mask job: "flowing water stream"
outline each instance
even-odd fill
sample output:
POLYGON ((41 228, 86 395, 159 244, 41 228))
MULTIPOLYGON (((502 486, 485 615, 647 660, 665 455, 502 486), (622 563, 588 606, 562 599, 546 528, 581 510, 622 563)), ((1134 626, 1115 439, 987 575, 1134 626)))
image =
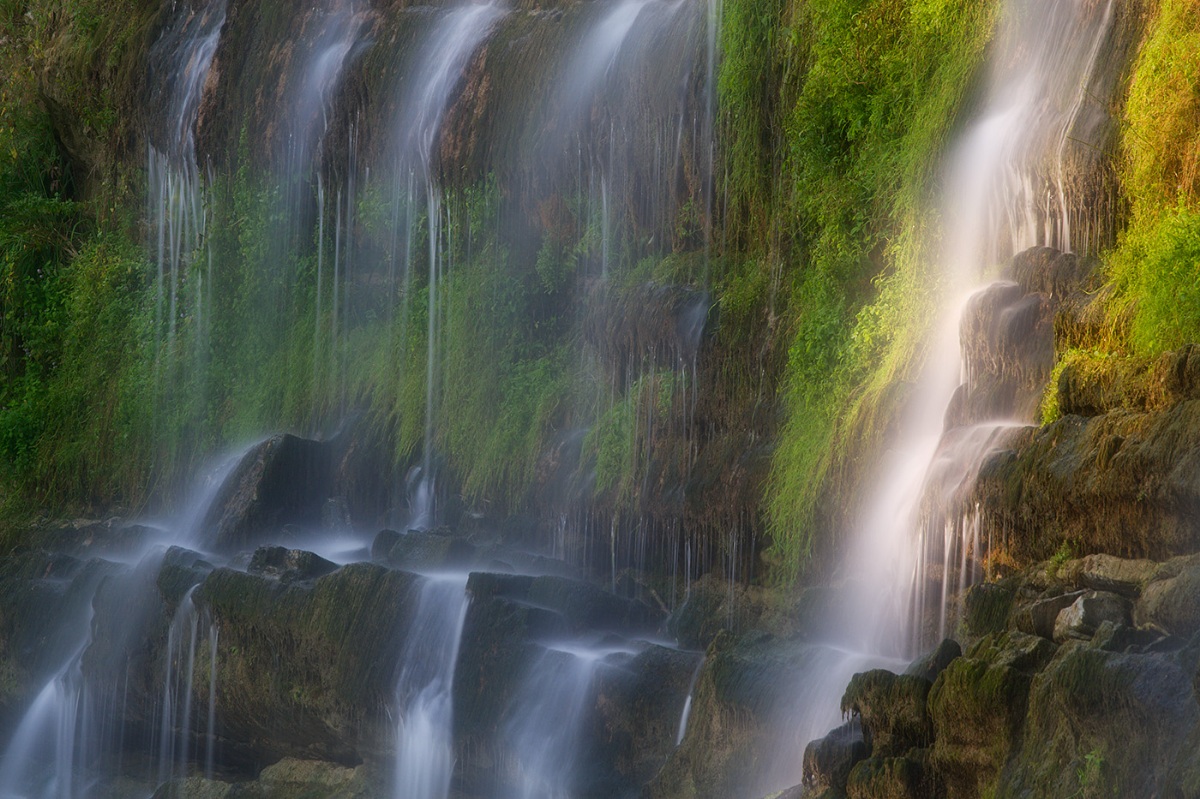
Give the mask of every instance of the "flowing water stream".
MULTIPOLYGON (((987 278, 1007 258, 1037 244, 1072 251, 1072 218, 1081 200, 1070 194, 1071 143, 1105 111, 1088 92, 1097 58, 1112 21, 1112 0, 1012 0, 1005 5, 986 98, 978 120, 970 126, 948 162, 942 221, 943 251, 938 278, 943 294, 942 316, 933 329, 926 363, 901 425, 902 434, 883 459, 865 517, 855 533, 840 571, 846 585, 827 628, 838 630, 819 671, 805 670, 804 699, 786 721, 799 747, 839 723, 838 700, 853 673, 876 667, 902 670, 904 662, 954 632, 956 596, 977 577, 987 542, 979 541, 976 512, 962 503, 987 455, 1002 446, 1006 431, 1035 421, 1008 414, 947 428, 947 410, 959 390, 972 391, 971 374, 960 347, 960 320, 971 296, 985 288, 987 278)), ((766 782, 779 788, 799 782, 796 748, 779 759, 792 763, 766 782)))

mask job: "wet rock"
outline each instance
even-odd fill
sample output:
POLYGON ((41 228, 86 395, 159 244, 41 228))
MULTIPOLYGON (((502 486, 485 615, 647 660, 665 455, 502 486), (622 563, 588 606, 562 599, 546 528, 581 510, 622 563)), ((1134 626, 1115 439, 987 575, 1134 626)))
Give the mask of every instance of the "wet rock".
POLYGON ((675 748, 682 712, 698 659, 695 654, 658 646, 651 646, 619 666, 599 669, 596 676, 596 702, 595 725, 591 735, 598 760, 619 778, 609 795, 622 795, 635 792, 655 775, 675 748))
POLYGON ((1161 559, 1195 550, 1200 544, 1200 426, 1200 401, 1187 401, 1159 413, 1116 412, 1088 419, 1068 415, 1045 427, 1023 430, 1009 439, 1010 454, 992 458, 982 467, 973 493, 983 524, 980 535, 1008 541, 1008 554, 1018 561, 1033 562, 1047 559, 1068 541, 1082 552, 1105 552, 1123 557, 1161 559))
POLYGON ((1054 640, 1056 623, 1060 613, 1081 598, 1087 592, 1077 591, 1039 598, 1031 602, 1019 605, 1013 615, 1013 626, 1021 632, 1054 640))
POLYGON ((467 567, 477 560, 477 549, 469 542, 446 529, 426 531, 411 530, 404 533, 388 530, 381 531, 376 537, 372 546, 372 557, 395 567, 413 570, 457 568, 467 567))
POLYGON ((1138 626, 1151 625, 1167 633, 1184 637, 1191 637, 1200 631, 1200 560, 1189 558, 1169 562, 1160 567, 1145 588, 1134 609, 1134 620, 1138 626))
POLYGON ((195 776, 164 783, 154 792, 151 799, 239 799, 239 797, 248 797, 247 789, 230 783, 195 776))
MULTIPOLYGON (((352 564, 310 582, 290 582, 224 569, 213 571, 196 592, 195 599, 219 627, 217 712, 222 740, 221 756, 234 766, 244 767, 287 757, 324 760, 347 765, 372 757, 389 758, 395 731, 388 710, 392 706, 397 676, 397 660, 416 596, 417 577, 371 564, 352 564)), ((196 674, 195 694, 207 696, 207 674, 196 674)))
POLYGON ((1001 632, 1007 627, 1009 617, 1012 612, 1021 581, 1013 576, 994 583, 980 583, 970 588, 965 597, 963 622, 967 634, 973 638, 980 638, 984 636, 1001 632))
POLYGON ((297 796, 309 799, 369 799, 380 794, 370 782, 365 768, 361 766, 353 768, 327 762, 286 758, 263 769, 258 778, 256 796, 262 799, 292 799, 297 796))
POLYGON ((568 624, 561 614, 523 601, 534 578, 473 572, 468 579, 467 590, 471 597, 464 623, 453 689, 456 743, 466 782, 484 784, 495 772, 497 753, 493 749, 503 713, 516 695, 533 660, 542 651, 535 641, 568 633, 568 624))
POLYGON ((803 674, 819 679, 828 660, 822 647, 760 633, 737 636, 723 632, 712 642, 696 683, 691 716, 686 737, 644 792, 647 799, 675 799, 682 796, 697 799, 724 799, 728 797, 753 795, 752 787, 762 782, 761 765, 771 753, 779 753, 779 731, 804 703, 804 691, 780 691, 780 685, 795 685, 803 674))
POLYGON ((1164 635, 1156 630, 1145 628, 1135 628, 1105 620, 1098 627, 1091 640, 1093 647, 1115 652, 1135 652, 1140 653, 1156 651, 1168 651, 1181 648, 1184 640, 1164 635))
POLYGON ((926 799, 937 794, 931 788, 931 781, 922 762, 908 757, 871 757, 858 763, 848 776, 846 792, 848 799, 926 799))
POLYGON ((1133 598, 1137 597, 1158 568, 1158 564, 1153 561, 1144 559, 1127 559, 1105 554, 1093 554, 1084 558, 1067 562, 1060 570, 1060 576, 1065 580, 1087 589, 1110 592, 1133 598))
POLYGON ((756 628, 782 634, 795 626, 795 615, 820 617, 820 610, 836 602, 825 589, 810 589, 803 592, 797 602, 800 608, 782 608, 774 606, 772 597, 751 586, 731 585, 727 577, 707 573, 689 586, 687 596, 667 620, 667 632, 686 648, 705 649, 723 629, 736 633, 756 628))
POLYGON ((868 757, 869 748, 864 738, 860 719, 855 719, 835 729, 823 738, 810 742, 805 749, 803 763, 803 787, 814 793, 832 788, 844 792, 851 771, 858 762, 868 757))
POLYGON ((247 569, 251 573, 276 578, 284 582, 312 580, 335 571, 339 566, 311 552, 275 546, 273 547, 261 547, 255 551, 247 569))
POLYGON ((1029 293, 1017 283, 998 282, 972 296, 963 312, 960 330, 964 359, 968 366, 969 390, 959 397, 957 407, 947 417, 948 426, 964 425, 997 418, 1027 418, 1033 415, 1054 362, 1053 314, 1050 298, 1040 293, 1029 293))
POLYGON ((884 669, 878 669, 854 675, 841 701, 842 713, 860 716, 865 739, 873 757, 887 757, 900 755, 912 748, 928 746, 932 736, 932 727, 927 711, 927 700, 932 683, 924 677, 913 675, 898 675, 884 669))
POLYGON ((1069 606, 1060 611, 1054 624, 1053 639, 1060 643, 1069 639, 1090 640, 1100 625, 1105 622, 1127 626, 1131 621, 1132 603, 1126 598, 1110 592, 1093 591, 1080 596, 1069 606))
POLYGON ((935 730, 930 762, 945 784, 948 795, 975 796, 986 795, 995 790, 1004 766, 1021 741, 1021 728, 1025 715, 1033 676, 1052 656, 1055 646, 1046 639, 1014 632, 984 638, 964 655, 951 663, 934 684, 929 696, 928 709, 935 730))
POLYGON ((1196 662, 1191 656, 1182 663, 1171 655, 1114 653, 1075 642, 1063 646, 1051 662, 1032 681, 1022 747, 1005 777, 1002 795, 1053 796, 1092 795, 1123 796, 1167 796, 1180 785, 1171 778, 1172 765, 1191 757, 1188 740, 1200 723, 1200 710, 1192 688, 1196 662))
POLYGON ((222 484, 201 523, 201 527, 213 547, 224 552, 252 546, 260 541, 263 535, 277 532, 286 525, 320 525, 321 511, 332 490, 332 455, 330 445, 285 434, 272 437, 250 449, 222 484))
POLYGON ((942 640, 933 650, 911 663, 905 674, 918 676, 932 683, 951 662, 962 655, 962 650, 960 644, 952 639, 947 638, 942 640))

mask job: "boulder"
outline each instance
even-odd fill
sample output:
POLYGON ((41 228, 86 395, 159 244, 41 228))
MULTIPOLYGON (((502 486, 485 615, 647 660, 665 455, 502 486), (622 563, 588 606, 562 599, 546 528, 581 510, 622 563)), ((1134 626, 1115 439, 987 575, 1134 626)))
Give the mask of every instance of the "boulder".
POLYGON ((1105 554, 1094 554, 1080 559, 1069 561, 1063 565, 1059 572, 1060 576, 1065 580, 1087 589, 1111 592, 1131 598, 1135 598, 1140 595, 1144 587, 1158 568, 1158 564, 1153 561, 1145 559, 1127 559, 1105 554))
POLYGON ((835 729, 823 738, 811 741, 805 749, 803 768, 803 787, 814 793, 832 788, 844 792, 851 771, 858 762, 868 757, 869 748, 864 738, 860 719, 853 720, 835 729))
POLYGON ((845 655, 805 641, 781 638, 760 632, 737 636, 727 632, 719 634, 710 646, 693 691, 693 703, 686 737, 642 795, 648 799, 725 799, 732 796, 762 795, 772 783, 777 786, 794 777, 794 759, 812 737, 787 732, 807 706, 813 692, 824 696, 845 686, 845 677, 831 673, 830 662, 845 655), (767 774, 764 763, 787 764, 787 773, 767 774))
POLYGON ((1103 622, 1119 625, 1128 625, 1131 621, 1132 603, 1126 598, 1114 593, 1108 592, 1091 591, 1075 599, 1073 603, 1059 612, 1053 628, 1053 639, 1060 643, 1069 639, 1090 640, 1103 622))
POLYGON ((1042 595, 1032 602, 1020 604, 1013 614, 1013 626, 1021 632, 1054 640, 1056 623, 1060 613, 1085 595, 1085 591, 1055 594, 1051 591, 1050 596, 1042 595))
POLYGON ((220 551, 228 552, 253 546, 287 525, 316 526, 321 523, 321 511, 332 490, 332 452, 328 444, 285 434, 271 437, 251 448, 222 483, 200 523, 200 529, 208 544, 220 551))
POLYGON ((1046 639, 1016 632, 987 636, 946 668, 932 687, 927 704, 935 737, 929 760, 951 796, 982 796, 994 792, 1005 764, 1021 742, 1021 729, 1025 716, 1033 676, 1052 656, 1055 646, 1046 639))
POLYGON ((247 569, 250 573, 278 579, 282 582, 288 582, 312 580, 335 571, 339 566, 309 551, 273 546, 260 548, 255 551, 247 569))
MULTIPOLYGON (((395 727, 391 714, 398 675, 398 660, 418 593, 416 576, 370 564, 353 564, 311 581, 287 581, 220 568, 208 575, 193 597, 219 628, 217 659, 217 706, 219 753, 229 766, 242 768, 287 757, 352 765, 366 759, 391 757, 395 727)), ((194 696, 208 697, 208 669, 197 669, 194 696)))
POLYGON ((596 704, 593 728, 590 732, 593 750, 602 770, 611 772, 616 779, 609 779, 613 789, 606 795, 632 795, 653 778, 675 748, 684 706, 698 659, 695 654, 655 645, 651 645, 625 662, 598 668, 595 678, 596 704))
POLYGON ((470 542, 447 529, 442 528, 428 531, 412 530, 402 533, 391 530, 384 530, 377 534, 372 545, 372 557, 395 567, 418 571, 469 567, 478 560, 477 550, 470 542))
POLYGON ((938 794, 932 786, 933 781, 922 760, 907 757, 872 757, 858 762, 848 777, 846 792, 848 799, 927 799, 938 794))
POLYGON ((1172 655, 1115 653, 1078 642, 1065 644, 1052 660, 1032 679, 1022 745, 1007 771, 1000 796, 1184 796, 1171 774, 1179 763, 1195 758, 1189 739, 1200 727, 1200 709, 1194 695, 1195 656, 1182 661, 1172 655))
POLYGON ((1134 609, 1134 620, 1138 626, 1151 625, 1167 633, 1188 638, 1200 631, 1200 563, 1193 558, 1168 564, 1159 570, 1146 586, 1134 609))
POLYGON ((1006 541, 1008 554, 1020 563, 1046 560, 1064 544, 1083 552, 1105 552, 1125 558, 1163 559, 1200 548, 1200 439, 1200 401, 1190 400, 1156 413, 1117 411, 1088 419, 1068 415, 1049 425, 1017 432, 1007 441, 1008 451, 993 456, 982 466, 972 495, 982 522, 980 537, 1006 541))
POLYGON ((932 651, 913 661, 905 672, 906 675, 914 675, 922 678, 932 683, 951 662, 962 655, 962 648, 954 639, 945 638, 932 651))
POLYGON ((932 683, 922 675, 898 675, 884 669, 877 669, 854 675, 841 701, 842 713, 861 718, 864 737, 873 757, 889 757, 901 755, 910 749, 928 746, 933 732, 927 709, 927 700, 932 683))

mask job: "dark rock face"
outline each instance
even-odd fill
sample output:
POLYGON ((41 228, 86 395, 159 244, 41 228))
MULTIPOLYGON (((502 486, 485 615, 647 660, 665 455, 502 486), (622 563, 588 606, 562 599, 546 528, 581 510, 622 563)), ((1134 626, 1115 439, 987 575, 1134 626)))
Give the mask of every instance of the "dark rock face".
MULTIPOLYGON (((417 577, 369 564, 353 564, 308 583, 283 581, 224 569, 215 570, 197 590, 196 599, 219 626, 217 713, 223 756, 233 764, 271 763, 283 757, 325 760, 346 765, 388 757, 393 725, 386 712, 393 702, 399 656, 417 577)), ((207 674, 197 676, 196 695, 207 692, 207 674)))
POLYGON ((1008 451, 997 454, 983 466, 973 493, 984 523, 983 536, 992 533, 1007 543, 1010 555, 1019 561, 1034 562, 1047 558, 1068 541, 1084 552, 1103 552, 1133 558, 1164 558, 1192 551, 1200 544, 1200 406, 1200 401, 1187 401, 1155 414, 1120 411, 1087 419, 1069 415, 1044 428, 1023 430, 1008 441, 1008 451))
POLYGON ((332 454, 329 445, 284 434, 271 437, 246 453, 219 490, 201 525, 207 540, 219 551, 233 551, 252 546, 286 525, 318 525, 321 520, 321 511, 332 490, 332 454))
POLYGON ((1020 744, 1020 732, 1026 709, 1033 675, 1052 655, 1055 645, 1044 639, 1013 632, 984 639, 944 671, 931 690, 928 707, 934 731, 931 761, 951 796, 978 796, 986 794, 989 786, 994 786, 1006 762, 1020 744))
POLYGON ((950 663, 962 655, 962 649, 958 642, 948 638, 942 640, 933 650, 911 663, 905 674, 918 676, 932 683, 950 663))
POLYGON ((910 749, 928 746, 932 737, 932 727, 927 711, 927 700, 932 683, 924 677, 915 675, 898 675, 881 669, 854 675, 841 701, 842 713, 860 717, 865 741, 874 757, 899 756, 910 749))
POLYGON ((844 792, 849 777, 856 764, 868 757, 870 749, 864 739, 862 727, 857 718, 832 731, 823 738, 813 741, 806 747, 804 755, 804 787, 814 793, 832 788, 844 792))
POLYGON ((649 782, 674 750, 684 703, 697 662, 697 655, 659 646, 651 646, 617 668, 603 669, 597 675, 596 724, 592 735, 600 761, 612 765, 612 770, 620 777, 626 791, 634 791, 649 782))
POLYGON ((297 581, 312 580, 337 570, 337 565, 311 552, 281 547, 261 547, 254 553, 247 569, 249 573, 278 578, 284 583, 297 581))

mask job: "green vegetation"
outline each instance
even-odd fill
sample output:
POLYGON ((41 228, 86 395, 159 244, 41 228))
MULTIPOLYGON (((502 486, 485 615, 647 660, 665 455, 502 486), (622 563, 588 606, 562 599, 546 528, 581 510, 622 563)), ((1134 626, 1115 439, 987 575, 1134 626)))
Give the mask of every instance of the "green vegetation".
MULTIPOLYGON (((994 24, 995 3, 816 0, 793 4, 784 72, 791 85, 780 93, 796 100, 784 115, 784 168, 790 182, 773 211, 790 247, 776 254, 796 281, 789 311, 794 327, 784 385, 787 414, 768 489, 767 508, 773 545, 769 553, 778 580, 791 580, 818 546, 818 514, 830 489, 844 505, 851 496, 853 470, 879 440, 896 398, 895 386, 915 374, 937 290, 933 209, 940 159, 965 107, 994 24)), ((754 66, 738 62, 739 51, 732 50, 722 65, 722 90, 738 84, 725 74, 757 73, 754 66)), ((738 186, 742 196, 758 196, 756 186, 738 186)), ((726 25, 738 25, 743 19, 734 12, 726 25)))

